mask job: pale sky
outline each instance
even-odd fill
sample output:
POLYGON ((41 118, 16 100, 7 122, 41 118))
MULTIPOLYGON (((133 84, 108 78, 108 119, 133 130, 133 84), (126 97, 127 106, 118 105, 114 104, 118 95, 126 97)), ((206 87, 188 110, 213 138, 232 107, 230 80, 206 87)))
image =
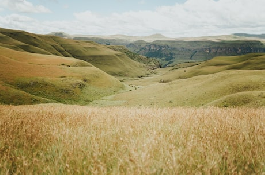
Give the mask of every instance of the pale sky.
POLYGON ((94 35, 111 35, 120 34, 136 36, 144 36, 159 33, 171 37, 188 37, 203 36, 224 35, 243 32, 257 34, 265 33, 265 0, 0 0, 0 28, 6 28, 24 30, 30 32, 42 34, 46 34, 52 32, 63 32, 71 34, 94 35))

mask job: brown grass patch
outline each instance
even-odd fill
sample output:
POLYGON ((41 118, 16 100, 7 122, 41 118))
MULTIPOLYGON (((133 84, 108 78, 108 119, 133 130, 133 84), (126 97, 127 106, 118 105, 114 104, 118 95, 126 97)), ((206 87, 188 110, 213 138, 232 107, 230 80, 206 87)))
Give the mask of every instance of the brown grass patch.
POLYGON ((12 173, 31 174, 131 174, 260 174, 265 173, 265 108, 259 108, 160 108, 128 108, 122 107, 100 108, 69 106, 50 106, 41 105, 37 106, 0 106, 0 174, 12 173))
POLYGON ((64 75, 70 75, 66 71, 59 67, 59 65, 66 62, 67 64, 71 60, 63 59, 63 57, 54 57, 46 56, 44 57, 48 57, 45 60, 43 55, 36 54, 32 54, 15 51, 14 51, 7 49, 1 49, 0 63, 1 67, 0 72, 0 77, 2 80, 13 81, 15 78, 20 77, 58 77, 64 75), (44 64, 46 61, 47 65, 44 64), (50 62, 50 64, 47 63, 50 62))

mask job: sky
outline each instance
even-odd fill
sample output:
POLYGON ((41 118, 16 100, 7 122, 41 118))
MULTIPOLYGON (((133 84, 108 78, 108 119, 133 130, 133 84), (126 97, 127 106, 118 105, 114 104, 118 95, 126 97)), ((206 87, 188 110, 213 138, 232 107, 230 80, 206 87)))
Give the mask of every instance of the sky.
POLYGON ((170 37, 192 37, 205 36, 228 35, 234 33, 245 33, 258 34, 265 33, 265 0, 0 0, 0 27, 5 28, 21 30, 41 34, 47 34, 51 32, 64 32, 73 35, 113 35, 120 34, 134 36, 145 36, 158 33, 170 37))

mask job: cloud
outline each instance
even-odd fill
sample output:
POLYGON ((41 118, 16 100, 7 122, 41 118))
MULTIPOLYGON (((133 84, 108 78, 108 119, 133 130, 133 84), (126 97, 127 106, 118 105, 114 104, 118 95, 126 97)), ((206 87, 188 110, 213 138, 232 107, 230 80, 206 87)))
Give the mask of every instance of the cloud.
POLYGON ((58 21, 40 21, 30 17, 24 15, 18 14, 13 14, 5 16, 0 16, 0 26, 6 28, 19 30, 23 30, 29 32, 42 34, 46 34, 52 32, 62 31, 63 32, 72 33, 72 34, 81 32, 85 25, 81 25, 79 21, 62 21, 64 20, 58 21))
POLYGON ((0 7, 8 9, 16 12, 29 13, 50 13, 51 11, 43 6, 39 5, 34 5, 30 2, 26 0, 0 0, 0 7))
POLYGON ((19 29, 28 31, 32 31, 36 30, 37 24, 39 22, 34 19, 26 16, 25 16, 17 14, 12 14, 4 17, 0 17, 0 26, 3 27, 14 29, 19 29), (35 25, 32 25, 33 24, 35 25))
POLYGON ((265 5, 265 0, 221 0, 217 1, 211 0, 188 0, 183 4, 176 4, 172 6, 163 6, 151 11, 152 10, 136 11, 131 11, 123 13, 114 13, 104 16, 90 11, 86 11, 74 14, 74 20, 56 21, 39 21, 32 19, 28 19, 24 17, 20 18, 15 15, 0 18, 0 26, 11 26, 9 25, 20 27, 19 29, 27 30, 38 33, 47 33, 55 31, 63 31, 72 34, 110 35, 114 34, 137 35, 150 35, 156 33, 161 33, 167 36, 176 37, 204 36, 229 34, 238 32, 257 33, 264 33, 265 29, 265 12, 263 8, 265 5), (3 24, 2 20, 10 22, 3 24))
POLYGON ((66 4, 64 5, 63 6, 64 9, 69 9, 69 5, 66 4))
POLYGON ((134 35, 148 34, 161 32, 169 36, 195 36, 208 35, 227 34, 235 32, 261 32, 261 28, 265 29, 265 14, 262 8, 265 4, 265 2, 261 0, 221 0, 217 1, 209 0, 189 0, 183 4, 177 4, 173 6, 166 6, 157 8, 155 11, 142 11, 121 13, 119 14, 115 13, 109 16, 100 16, 88 11, 75 14, 76 19, 86 23, 90 26, 96 26, 100 33, 106 34, 109 33, 120 33, 134 35))
POLYGON ((143 5, 146 4, 146 1, 144 0, 142 0, 137 3, 143 5))
MULTIPOLYGON (((156 33, 160 32, 169 36, 194 36, 209 35, 228 34, 236 32, 255 32, 253 33, 263 32, 265 28, 265 12, 263 8, 265 5, 265 1, 261 0, 221 0, 217 1, 211 0, 189 0, 182 4, 176 4, 173 6, 166 6, 160 7, 153 11, 135 11, 123 13, 115 13, 108 16, 100 16, 88 11, 80 13, 76 13, 75 16, 77 20, 87 23, 88 26, 93 26, 97 28, 99 33, 107 34, 110 33, 120 33, 134 35, 142 35, 156 33)), ((95 31, 90 31, 91 32, 97 32, 95 31)))

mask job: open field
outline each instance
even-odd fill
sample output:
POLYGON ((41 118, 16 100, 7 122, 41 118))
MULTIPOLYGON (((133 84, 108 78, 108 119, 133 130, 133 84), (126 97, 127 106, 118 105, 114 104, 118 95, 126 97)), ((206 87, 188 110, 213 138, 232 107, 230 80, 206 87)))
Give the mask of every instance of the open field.
POLYGON ((252 174, 265 174, 265 108, 216 108, 212 107, 206 108, 134 108, 116 107, 100 108, 58 105, 39 105, 35 106, 0 106, 0 174, 131 174, 252 174))

